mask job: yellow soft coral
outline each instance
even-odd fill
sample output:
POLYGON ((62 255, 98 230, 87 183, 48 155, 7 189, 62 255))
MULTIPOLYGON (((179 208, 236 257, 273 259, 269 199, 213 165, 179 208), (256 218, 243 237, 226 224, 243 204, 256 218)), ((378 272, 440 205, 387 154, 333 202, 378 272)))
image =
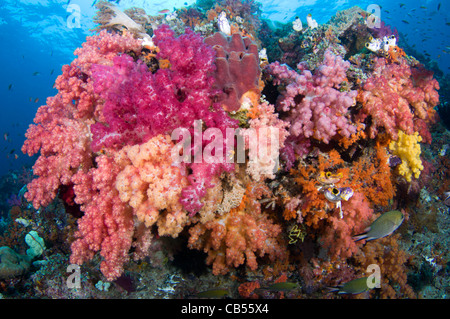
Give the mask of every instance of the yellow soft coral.
POLYGON ((418 179, 423 168, 422 162, 420 158, 421 150, 419 142, 422 142, 422 137, 416 132, 411 135, 406 134, 400 130, 398 136, 398 140, 390 142, 389 148, 393 154, 399 157, 403 161, 398 167, 398 171, 400 175, 404 176, 407 181, 411 183, 412 176, 418 179))

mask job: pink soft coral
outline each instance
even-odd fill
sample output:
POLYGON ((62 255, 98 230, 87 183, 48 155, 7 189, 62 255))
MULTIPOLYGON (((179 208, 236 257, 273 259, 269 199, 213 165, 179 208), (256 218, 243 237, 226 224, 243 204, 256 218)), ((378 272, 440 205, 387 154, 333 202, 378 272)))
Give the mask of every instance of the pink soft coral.
POLYGON ((97 168, 92 169, 86 174, 78 172, 73 178, 76 203, 81 205, 84 215, 78 222, 78 229, 75 235, 76 239, 71 246, 72 254, 70 259, 71 263, 81 264, 93 258, 94 254, 99 250, 103 260, 99 268, 108 280, 115 280, 122 272, 124 263, 129 260, 129 250, 132 244, 134 231, 134 224, 132 211, 130 207, 120 199, 119 193, 115 187, 115 179, 121 168, 114 161, 114 159, 103 155, 96 158, 97 168))
POLYGON ((60 185, 68 185, 73 175, 78 170, 86 171, 92 166, 89 125, 95 122, 97 117, 101 117, 102 103, 94 93, 91 69, 93 64, 111 64, 113 58, 127 50, 133 50, 140 51, 140 43, 129 35, 115 35, 102 31, 99 35, 88 37, 82 48, 76 49, 75 54, 79 56, 69 65, 62 66, 63 73, 57 79, 55 83, 58 94, 47 99, 47 104, 40 107, 37 112, 34 120, 36 124, 29 127, 26 134, 27 139, 21 150, 31 156, 41 151, 41 153, 33 168, 34 174, 38 176, 28 185, 27 200, 32 201, 35 208, 48 205, 55 196, 60 185))
POLYGON ((347 91, 341 90, 341 83, 346 81, 346 71, 350 64, 329 50, 325 52, 323 63, 316 70, 314 75, 301 64, 298 65, 300 74, 277 62, 272 63, 268 67, 269 72, 274 76, 274 84, 286 86, 277 100, 277 106, 280 111, 290 112, 286 120, 291 124, 290 129, 291 136, 296 138, 300 144, 305 145, 305 139, 313 138, 328 144, 331 139, 337 135, 348 137, 356 130, 348 116, 348 109, 355 104, 356 91, 347 91))
MULTIPOLYGON (((119 148, 123 145, 131 145, 144 142, 158 134, 170 133, 174 129, 180 127, 191 127, 195 119, 203 119, 207 114, 212 103, 210 88, 214 80, 209 74, 214 70, 214 50, 202 42, 202 38, 187 29, 185 34, 175 39, 174 33, 166 24, 155 30, 154 43, 160 48, 159 57, 170 61, 171 67, 167 69, 159 69, 154 75, 147 69, 146 65, 140 62, 134 62, 130 56, 124 55, 115 58, 113 66, 93 66, 93 74, 95 91, 105 100, 104 111, 105 124, 97 123, 92 126, 94 151, 98 150, 103 146, 111 148, 119 148)), ((218 123, 207 123, 211 125, 218 123)))
POLYGON ((284 147, 284 144, 289 134, 288 129, 289 123, 278 118, 278 114, 275 111, 274 106, 267 102, 263 102, 253 107, 249 112, 250 120, 249 119, 250 128, 239 131, 245 139, 245 146, 250 149, 249 156, 249 160, 247 164, 247 173, 250 174, 255 181, 259 181, 262 177, 274 179, 278 168, 279 163, 280 149, 284 147))

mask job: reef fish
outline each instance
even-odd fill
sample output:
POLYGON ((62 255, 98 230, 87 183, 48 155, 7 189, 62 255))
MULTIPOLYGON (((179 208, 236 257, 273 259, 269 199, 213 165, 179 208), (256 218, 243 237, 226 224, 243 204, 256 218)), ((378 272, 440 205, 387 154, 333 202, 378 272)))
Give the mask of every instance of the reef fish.
POLYGON ((225 289, 219 288, 217 289, 213 289, 197 293, 196 297, 197 296, 199 298, 222 298, 225 296, 229 294, 228 289, 225 289))
POLYGON ((330 201, 333 202, 338 202, 342 200, 348 201, 353 195, 353 191, 350 187, 346 187, 340 188, 333 187, 326 189, 324 192, 325 197, 330 201))
POLYGON ((338 173, 324 172, 322 171, 317 178, 318 181, 323 184, 333 184, 339 182, 341 178, 342 180, 343 175, 342 173, 338 173))
POLYGON ((364 233, 353 237, 354 240, 357 241, 364 239, 367 241, 382 238, 391 234, 401 225, 404 219, 404 215, 399 210, 393 210, 383 214, 372 223, 369 227, 365 229, 364 233))
POLYGON ((359 294, 367 291, 370 289, 367 284, 367 281, 368 277, 364 277, 356 279, 355 279, 348 282, 344 284, 334 287, 329 287, 328 289, 332 292, 338 292, 338 294, 359 294))

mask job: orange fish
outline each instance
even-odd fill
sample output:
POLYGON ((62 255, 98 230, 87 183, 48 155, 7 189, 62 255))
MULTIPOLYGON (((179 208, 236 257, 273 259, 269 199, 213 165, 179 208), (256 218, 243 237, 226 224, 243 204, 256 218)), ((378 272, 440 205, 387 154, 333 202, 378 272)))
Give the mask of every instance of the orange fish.
POLYGON ((14 154, 15 159, 18 159, 19 156, 16 154, 14 154))
POLYGON ((39 100, 39 98, 36 98, 34 101, 34 103, 37 103, 39 100))
POLYGON ((168 9, 164 9, 159 11, 158 12, 158 13, 163 14, 169 13, 171 11, 168 9))

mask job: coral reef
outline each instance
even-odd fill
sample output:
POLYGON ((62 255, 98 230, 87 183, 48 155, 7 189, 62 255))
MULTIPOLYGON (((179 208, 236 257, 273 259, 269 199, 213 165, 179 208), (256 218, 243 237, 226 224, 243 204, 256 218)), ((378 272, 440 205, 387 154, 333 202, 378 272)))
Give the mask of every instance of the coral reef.
POLYGON ((70 65, 65 65, 54 86, 59 92, 38 109, 33 123, 28 129, 22 151, 31 156, 39 154, 25 189, 11 198, 8 219, 0 224, 2 251, 25 253, 25 234, 35 231, 43 238, 39 269, 27 267, 0 277, 0 282, 28 275, 37 296, 97 298, 120 297, 177 298, 200 297, 212 289, 235 298, 416 298, 432 281, 430 275, 421 282, 420 252, 436 274, 443 274, 448 257, 442 247, 424 248, 420 241, 434 241, 420 231, 426 226, 444 246, 448 215, 438 197, 448 191, 449 175, 437 168, 450 166, 444 145, 449 134, 437 124, 438 83, 433 74, 400 47, 399 35, 383 22, 381 29, 373 30, 366 23, 367 13, 357 6, 336 14, 328 23, 320 25, 309 15, 303 28, 294 30, 291 21, 275 32, 261 19, 259 6, 254 0, 224 0, 215 2, 199 1, 191 6, 150 16, 137 7, 123 12, 111 3, 97 2, 97 34, 87 38, 70 65), (382 213, 393 210, 401 211, 406 218, 394 234, 367 242, 354 240, 382 213), (368 276, 372 264, 381 268, 381 287, 353 295, 338 295, 325 289, 368 276), (62 277, 62 263, 79 265, 84 275, 82 293, 54 285, 62 277), (219 32, 219 20, 227 19, 229 35, 219 32), (51 281, 45 273, 58 272, 51 281))

